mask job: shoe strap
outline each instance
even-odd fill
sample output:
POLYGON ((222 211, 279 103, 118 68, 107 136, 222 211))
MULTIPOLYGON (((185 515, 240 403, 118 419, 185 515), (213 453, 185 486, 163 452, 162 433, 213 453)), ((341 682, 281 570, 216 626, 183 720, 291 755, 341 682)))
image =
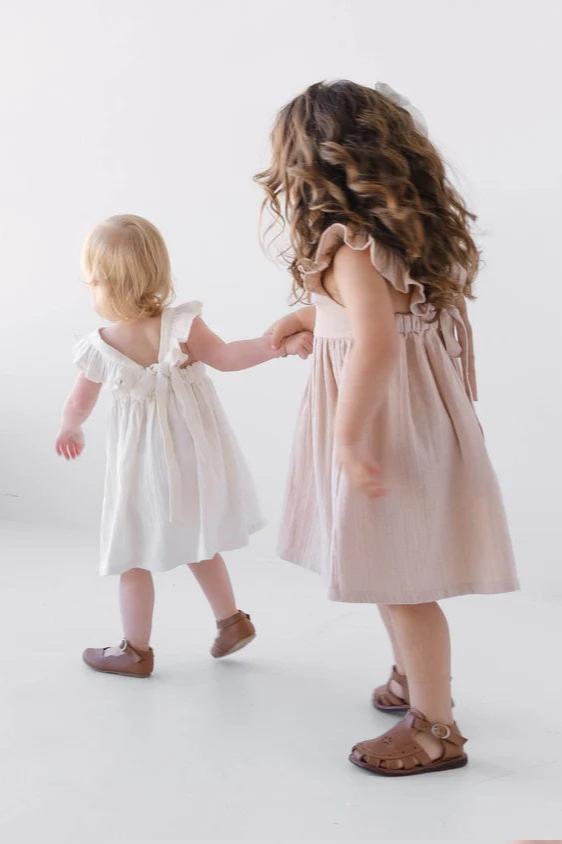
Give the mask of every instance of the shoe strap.
POLYGON ((136 663, 142 661, 143 657, 126 639, 123 639, 119 646, 119 647, 123 652, 132 657, 133 661, 136 663))
POLYGON ((243 620, 250 620, 250 616, 243 612, 238 610, 235 614, 223 620, 217 621, 217 629, 223 630, 243 620))
POLYGON ((455 722, 452 724, 445 724, 438 722, 431 722, 421 713, 417 710, 411 709, 406 716, 406 724, 416 731, 429 733, 441 741, 449 743, 462 748, 467 739, 461 735, 455 722))
POLYGON ((397 671, 396 665, 393 665, 392 668, 390 680, 395 682, 401 686, 406 695, 408 694, 408 683, 407 679, 405 675, 401 674, 397 671))

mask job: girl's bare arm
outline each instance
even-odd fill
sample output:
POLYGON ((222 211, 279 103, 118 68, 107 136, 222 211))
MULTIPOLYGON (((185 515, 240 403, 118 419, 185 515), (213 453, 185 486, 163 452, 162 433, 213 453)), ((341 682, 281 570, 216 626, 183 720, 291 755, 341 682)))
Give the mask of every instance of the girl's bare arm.
POLYGON ((393 305, 387 283, 371 264, 368 251, 358 252, 344 246, 335 256, 334 271, 337 286, 348 313, 352 329, 353 344, 346 361, 343 381, 339 395, 336 422, 336 439, 341 444, 349 444, 357 442, 367 422, 373 418, 385 395, 389 376, 394 365, 397 349, 397 340, 393 305))
POLYGON ((334 278, 351 322, 353 345, 346 359, 338 400, 335 424, 335 441, 337 458, 348 472, 353 483, 367 494, 375 497, 385 492, 378 478, 380 470, 375 455, 365 453, 361 440, 367 425, 372 422, 387 392, 388 382, 396 360, 398 347, 393 304, 387 283, 372 265, 367 251, 356 252, 346 246, 340 249, 334 258, 334 278))

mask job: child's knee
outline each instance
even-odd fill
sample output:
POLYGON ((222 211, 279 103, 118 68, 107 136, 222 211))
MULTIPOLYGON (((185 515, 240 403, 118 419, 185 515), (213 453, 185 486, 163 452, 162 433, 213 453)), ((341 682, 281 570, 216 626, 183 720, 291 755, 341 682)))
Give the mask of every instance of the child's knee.
POLYGON ((428 603, 405 604, 391 604, 385 605, 392 616, 420 616, 433 611, 439 605, 435 602, 426 602, 428 603))
POLYGON ((140 568, 131 568, 121 574, 121 579, 128 582, 140 581, 147 578, 151 577, 150 571, 140 568))
POLYGON ((202 571, 209 567, 213 564, 214 565, 219 564, 223 562, 221 555, 217 553, 213 557, 189 563, 187 563, 188 568, 190 568, 194 573, 202 571))

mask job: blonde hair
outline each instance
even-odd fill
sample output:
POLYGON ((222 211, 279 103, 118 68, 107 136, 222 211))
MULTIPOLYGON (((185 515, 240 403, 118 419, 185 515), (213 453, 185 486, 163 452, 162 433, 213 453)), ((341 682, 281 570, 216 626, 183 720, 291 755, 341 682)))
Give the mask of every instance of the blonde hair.
POLYGON ((86 239, 82 253, 82 266, 91 283, 105 284, 109 303, 119 318, 128 319, 157 316, 171 299, 173 292, 169 255, 163 237, 154 225, 142 217, 131 214, 111 216, 96 226, 86 239))

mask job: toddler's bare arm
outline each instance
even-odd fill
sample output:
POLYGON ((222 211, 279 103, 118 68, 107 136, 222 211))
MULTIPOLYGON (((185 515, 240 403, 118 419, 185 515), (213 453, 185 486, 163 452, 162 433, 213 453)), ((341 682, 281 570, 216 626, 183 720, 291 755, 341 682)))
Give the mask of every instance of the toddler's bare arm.
POLYGON ((200 361, 222 371, 236 371, 246 369, 260 364, 275 358, 284 357, 288 354, 298 354, 302 357, 302 346, 286 348, 285 343, 276 349, 272 348, 270 337, 265 336, 247 340, 241 340, 227 343, 215 334, 210 329, 201 318, 197 318, 194 322, 188 339, 187 348, 192 361, 200 361))
POLYGON ((81 426, 91 413, 97 401, 99 394, 102 385, 86 378, 83 373, 79 373, 73 389, 66 401, 64 406, 60 429, 55 446, 56 452, 67 459, 74 459, 80 455, 84 447, 84 438, 81 426))

